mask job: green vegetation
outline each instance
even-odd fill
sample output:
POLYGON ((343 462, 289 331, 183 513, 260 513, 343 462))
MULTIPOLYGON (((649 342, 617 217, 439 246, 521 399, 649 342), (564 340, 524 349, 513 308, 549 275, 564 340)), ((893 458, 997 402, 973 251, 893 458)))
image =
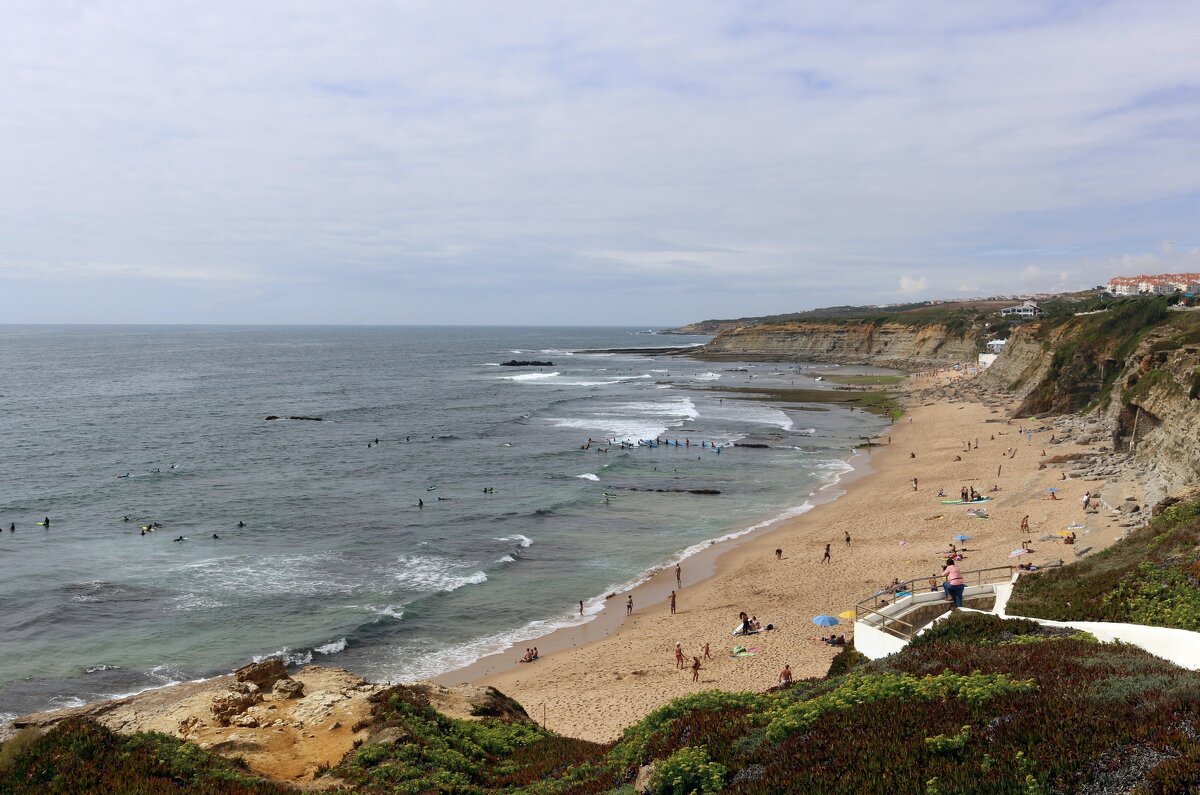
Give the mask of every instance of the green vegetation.
POLYGON ((1070 323, 1057 343, 1048 373, 1026 399, 1019 414, 1070 413, 1106 403, 1118 376, 1122 373, 1125 361, 1147 333, 1170 318, 1167 297, 1152 298, 1095 299, 1104 312, 1080 317, 1064 311, 1047 313, 1040 324, 1040 332, 1044 337, 1070 323))
POLYGON ((0 792, 44 795, 48 793, 133 793, 146 794, 187 792, 217 795, 261 795, 290 792, 290 788, 253 777, 235 763, 204 751, 194 744, 156 733, 119 735, 91 721, 68 718, 46 734, 39 737, 28 731, 5 743, 0 752, 0 792))
POLYGON ((769 401, 773 403, 790 404, 789 408, 806 408, 802 404, 818 404, 841 405, 859 409, 890 418, 893 422, 903 416, 904 411, 894 395, 888 392, 875 390, 865 391, 794 388, 752 387, 709 387, 706 391, 718 391, 727 394, 736 399, 769 401))
POLYGON ((857 374, 859 375, 821 373, 820 375, 827 381, 837 384, 860 386, 895 386, 904 382, 909 376, 902 374, 857 374))
POLYGON ((1200 502, 1182 502, 1167 508, 1146 527, 1136 530, 1120 543, 1064 568, 1047 570, 1032 576, 1021 577, 1007 608, 1014 613, 1057 620, 1088 620, 1143 623, 1200 631, 1200 502))
MULTIPOLYGON (((454 793, 462 795, 580 793, 631 794, 639 769, 653 763, 648 785, 654 793, 858 793, 865 792, 1008 793, 1098 791, 1125 791, 1140 781, 1140 793, 1185 793, 1200 785, 1200 676, 1130 647, 1061 636, 1031 622, 963 612, 953 616, 900 654, 874 662, 857 661, 850 671, 763 693, 702 692, 667 704, 627 729, 616 744, 602 745, 558 737, 512 709, 479 721, 452 719, 432 711, 419 688, 392 687, 376 699, 370 740, 349 754, 333 772, 355 793, 454 793)), ((183 743, 153 734, 121 738, 92 724, 75 721, 32 743, 26 739, 0 750, 0 792, 282 792, 284 788, 251 779, 233 765, 183 743)), ((1197 509, 1182 507, 1160 533, 1176 533, 1179 518, 1197 509)))

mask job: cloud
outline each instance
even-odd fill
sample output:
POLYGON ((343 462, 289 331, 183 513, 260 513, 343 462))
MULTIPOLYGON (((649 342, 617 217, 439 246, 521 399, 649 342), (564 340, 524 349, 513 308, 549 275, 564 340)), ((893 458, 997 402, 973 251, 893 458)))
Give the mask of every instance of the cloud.
MULTIPOLYGON (((0 234, 10 266, 0 267, 0 292, 25 279, 146 282, 182 320, 236 320, 241 314, 192 314, 186 285, 248 282, 289 288, 265 292, 254 307, 263 321, 675 323, 704 317, 789 311, 816 305, 887 300, 898 278, 907 294, 968 278, 986 292, 1018 283, 1093 284, 1127 252, 1147 251, 1165 239, 1192 251, 1200 173, 1178 165, 1200 159, 1200 93, 1190 89, 1200 71, 1200 5, 1155 0, 1067 6, 1048 0, 989 5, 922 2, 857 11, 821 4, 674 2, 622 6, 419 2, 357 5, 301 0, 284 14, 267 5, 214 1, 176 4, 21 4, 0 26, 0 175, 18 189, 0 192, 0 234), (688 301, 663 301, 666 289, 687 291, 688 301)), ((95 317, 101 292, 62 291, 63 312, 95 317)), ((32 306, 14 309, 13 321, 39 319, 32 306)))

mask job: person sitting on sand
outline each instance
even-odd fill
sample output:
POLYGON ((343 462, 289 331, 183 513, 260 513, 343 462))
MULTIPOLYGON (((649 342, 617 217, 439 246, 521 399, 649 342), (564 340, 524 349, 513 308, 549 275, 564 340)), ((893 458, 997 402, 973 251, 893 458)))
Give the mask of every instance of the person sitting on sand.
POLYGON ((528 663, 532 661, 532 650, 528 647, 520 661, 520 662, 524 663, 528 663))
POLYGON ((779 685, 785 688, 793 684, 793 675, 789 664, 785 664, 778 677, 779 685))
POLYGON ((840 647, 846 647, 846 641, 844 635, 838 635, 833 645, 840 647))
POLYGON ((532 650, 532 659, 536 661, 539 657, 539 653, 537 647, 535 646, 532 650))
POLYGON ((752 616, 750 620, 750 624, 751 630, 756 632, 761 630, 761 623, 757 619, 757 618, 752 616))
POLYGON ((937 496, 940 498, 945 496, 944 488, 940 487, 937 496))

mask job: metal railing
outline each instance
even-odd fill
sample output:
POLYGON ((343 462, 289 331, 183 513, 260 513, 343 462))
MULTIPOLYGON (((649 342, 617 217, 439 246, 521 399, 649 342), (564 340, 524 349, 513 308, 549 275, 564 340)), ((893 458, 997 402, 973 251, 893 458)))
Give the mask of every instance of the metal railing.
MULTIPOLYGON (((894 607, 898 599, 909 599, 923 593, 935 593, 942 590, 940 581, 942 576, 940 572, 935 574, 912 577, 902 581, 898 585, 860 601, 855 605, 856 621, 860 621, 869 616, 879 616, 879 624, 874 627, 896 637, 907 639, 912 637, 916 629, 915 625, 893 615, 893 611, 881 609, 894 607), (922 583, 917 589, 913 587, 915 583, 922 583)), ((961 572, 966 587, 1010 582, 1015 568, 1007 565, 961 572)), ((910 601, 904 609, 916 606, 910 601)))

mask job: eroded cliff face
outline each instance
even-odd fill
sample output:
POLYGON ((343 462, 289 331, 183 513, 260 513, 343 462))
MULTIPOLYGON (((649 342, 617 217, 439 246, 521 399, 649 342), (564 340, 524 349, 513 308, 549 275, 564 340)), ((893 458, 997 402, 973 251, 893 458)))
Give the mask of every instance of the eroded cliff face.
POLYGON ((1147 470, 1150 496, 1159 497, 1175 494, 1200 481, 1200 345, 1183 346, 1170 350, 1156 350, 1164 341, 1151 334, 1128 360, 1104 414, 1113 435, 1114 449, 1132 451, 1133 460, 1147 470))
POLYGON ((956 333, 941 325, 910 325, 895 323, 781 323, 736 328, 721 332, 699 352, 703 355, 802 361, 870 364, 911 370, 962 363, 974 363, 979 351, 973 331, 956 333))
POLYGON ((1190 342, 1197 334, 1184 323, 1166 323, 1127 336, 1096 334, 1084 324, 1069 323, 1049 330, 1032 323, 1014 329, 1005 350, 983 377, 984 382, 1013 391, 1021 400, 1016 417, 1063 415, 1078 411, 1100 421, 1111 440, 1111 451, 1130 454, 1126 465, 1138 468, 1149 503, 1187 490, 1200 482, 1200 343, 1190 342))

